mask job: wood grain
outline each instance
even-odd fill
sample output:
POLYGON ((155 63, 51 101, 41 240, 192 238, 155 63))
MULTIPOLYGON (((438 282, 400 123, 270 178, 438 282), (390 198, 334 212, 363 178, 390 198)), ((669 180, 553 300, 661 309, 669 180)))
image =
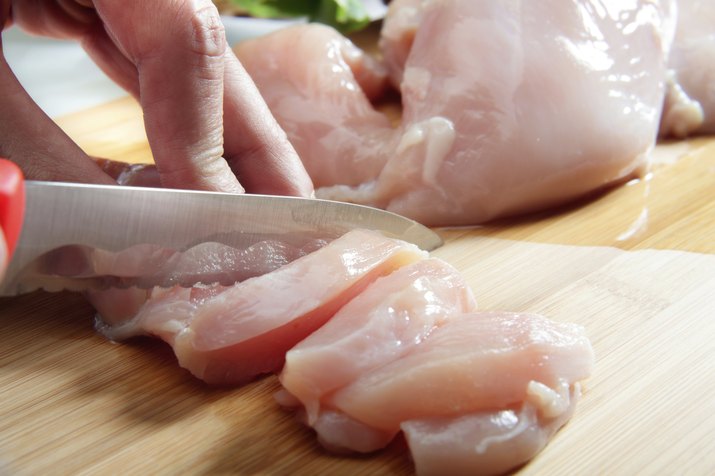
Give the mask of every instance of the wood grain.
MULTIPOLYGON (((621 186, 556 211, 469 228, 439 230, 448 243, 434 253, 462 270, 484 309, 530 310, 585 325, 596 349, 596 369, 574 418, 536 459, 521 470, 526 474, 715 474, 715 404, 710 396, 715 392, 715 299, 715 139, 703 138, 659 146, 649 178, 621 186)), ((279 387, 274 376, 238 388, 222 389, 206 387, 177 366, 169 347, 147 338, 114 345, 93 331, 93 311, 79 295, 36 293, 0 301, 0 473, 61 474, 411 474, 412 467, 401 440, 372 457, 335 457, 321 450, 312 433, 274 403, 271 395, 279 387)), ((151 161, 138 107, 128 98, 61 119, 59 124, 92 155, 134 162, 151 161)))

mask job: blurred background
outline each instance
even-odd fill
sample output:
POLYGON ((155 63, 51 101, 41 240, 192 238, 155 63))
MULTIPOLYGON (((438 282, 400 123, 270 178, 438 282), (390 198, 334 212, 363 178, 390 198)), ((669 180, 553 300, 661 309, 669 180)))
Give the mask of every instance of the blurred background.
MULTIPOLYGON (((128 94, 112 82, 89 58, 77 42, 51 39, 30 36, 16 27, 12 27, 2 32, 3 50, 7 61, 21 83, 39 106, 52 118, 87 109, 128 94)), ((320 21, 348 31, 361 28, 371 21, 384 17, 385 6, 381 0, 277 0, 270 3, 271 7, 260 7, 257 13, 270 18, 260 18, 248 16, 247 9, 240 5, 258 4, 253 0, 214 0, 221 13, 229 44, 235 44, 243 39, 261 35, 297 22, 320 21)))

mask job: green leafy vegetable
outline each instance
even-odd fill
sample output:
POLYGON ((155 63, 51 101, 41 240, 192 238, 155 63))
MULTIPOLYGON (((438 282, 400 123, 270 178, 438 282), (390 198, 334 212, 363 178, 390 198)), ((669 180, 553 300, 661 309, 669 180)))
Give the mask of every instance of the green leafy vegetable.
POLYGON ((367 11, 360 0, 231 0, 232 3, 243 9, 252 16, 263 18, 281 18, 305 16, 311 21, 328 24, 345 33, 359 30, 368 25, 370 21, 367 11))

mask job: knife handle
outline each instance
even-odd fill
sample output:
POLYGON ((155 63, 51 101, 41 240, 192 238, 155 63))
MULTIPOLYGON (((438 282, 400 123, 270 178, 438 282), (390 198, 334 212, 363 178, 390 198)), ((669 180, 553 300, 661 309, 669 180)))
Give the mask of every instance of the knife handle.
POLYGON ((8 259, 11 257, 20 234, 22 226, 25 206, 25 201, 24 178, 21 170, 16 164, 8 160, 0 158, 0 229, 4 235, 7 247, 8 259))

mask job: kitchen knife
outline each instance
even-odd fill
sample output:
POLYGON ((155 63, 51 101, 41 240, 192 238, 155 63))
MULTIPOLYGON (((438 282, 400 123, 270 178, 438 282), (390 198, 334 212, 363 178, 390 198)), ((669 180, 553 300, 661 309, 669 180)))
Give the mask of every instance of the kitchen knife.
MULTIPOLYGON (((0 159, 0 173, 4 178, 0 187, 0 222, 5 233, 11 258, 4 280, 0 284, 0 296, 11 296, 42 288, 50 291, 100 289, 110 287, 138 287, 170 286, 178 283, 160 273, 154 277, 151 265, 142 276, 117 276, 92 272, 99 256, 113 256, 120 268, 132 255, 149 263, 205 243, 214 243, 241 250, 269 240, 298 248, 316 240, 329 240, 355 228, 378 230, 387 236, 411 242, 426 250, 431 250, 441 245, 441 238, 427 227, 399 215, 370 207, 325 200, 250 194, 243 195, 183 190, 33 181, 23 181, 19 170, 11 162, 0 159)), ((180 282, 184 287, 204 282, 198 273, 196 282, 180 282)))

